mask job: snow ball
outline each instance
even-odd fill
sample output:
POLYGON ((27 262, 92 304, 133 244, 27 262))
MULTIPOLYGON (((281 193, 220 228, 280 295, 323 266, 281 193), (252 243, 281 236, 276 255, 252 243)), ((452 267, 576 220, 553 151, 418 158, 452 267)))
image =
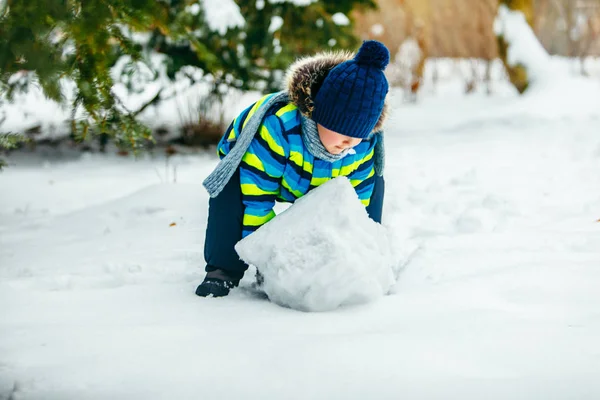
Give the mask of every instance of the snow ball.
POLYGON ((387 294, 394 282, 394 251, 392 247, 392 237, 385 227, 372 221, 368 216, 348 178, 339 177, 320 186, 295 202, 292 206, 237 244, 236 249, 241 258, 249 264, 256 266, 265 278, 264 289, 270 300, 279 305, 303 311, 323 311, 332 310, 340 306, 370 302, 387 294))

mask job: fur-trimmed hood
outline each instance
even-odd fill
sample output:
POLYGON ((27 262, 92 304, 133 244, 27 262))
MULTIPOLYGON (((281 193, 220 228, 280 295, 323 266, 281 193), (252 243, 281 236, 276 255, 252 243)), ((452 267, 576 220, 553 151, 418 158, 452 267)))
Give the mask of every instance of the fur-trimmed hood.
MULTIPOLYGON (((286 74, 286 89, 289 95, 290 100, 296 105, 301 113, 310 118, 314 109, 314 104, 313 99, 321 86, 328 73, 336 66, 341 63, 352 59, 355 55, 348 51, 339 51, 335 52, 325 52, 312 56, 299 59, 290 66, 286 74)), ((388 113, 388 104, 386 99, 383 110, 380 117, 373 130, 375 132, 382 130, 388 113)))

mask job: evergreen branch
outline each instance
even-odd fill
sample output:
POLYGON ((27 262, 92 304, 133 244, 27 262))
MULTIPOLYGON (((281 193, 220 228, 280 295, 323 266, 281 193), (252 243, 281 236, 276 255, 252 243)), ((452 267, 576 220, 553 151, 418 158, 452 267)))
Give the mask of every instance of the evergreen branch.
MULTIPOLYGON (((34 76, 45 95, 57 101, 64 100, 64 87, 59 84, 63 78, 75 82, 71 121, 73 135, 82 140, 92 137, 112 137, 118 145, 137 149, 154 140, 149 129, 135 119, 148 108, 173 96, 164 89, 158 90, 151 99, 135 110, 128 110, 123 101, 114 93, 112 73, 120 56, 129 55, 133 61, 145 63, 154 74, 150 79, 155 81, 163 76, 144 56, 150 52, 158 53, 166 59, 166 76, 173 82, 188 65, 199 68, 212 86, 210 93, 215 96, 222 94, 219 84, 244 90, 259 87, 263 91, 271 91, 279 86, 277 70, 282 69, 300 55, 328 49, 327 42, 333 37, 337 42, 336 47, 351 48, 357 44, 350 27, 337 27, 331 17, 335 11, 347 14, 356 7, 375 5, 374 0, 342 0, 334 2, 317 1, 300 8, 291 2, 266 2, 263 10, 256 10, 256 0, 236 0, 245 22, 244 26, 228 29, 223 35, 212 29, 202 6, 197 14, 187 7, 194 2, 186 0, 122 0, 114 3, 101 0, 56 0, 16 1, 7 2, 11 7, 0 7, 0 95, 9 101, 18 90, 27 90, 34 76), (280 45, 274 46, 273 35, 267 28, 275 14, 284 17, 284 26, 277 33, 280 45), (137 43, 131 32, 146 32, 150 37, 149 42, 137 43), (323 28, 315 29, 314 21, 319 19, 325 22, 323 28), (32 75, 22 77, 16 74, 22 71, 32 75), (77 112, 82 112, 82 118, 77 119, 77 112)), ((133 71, 128 83, 135 82, 133 71)), ((189 74, 190 81, 195 84, 196 80, 189 74)))
POLYGON ((10 150, 18 147, 21 143, 25 143, 29 140, 22 135, 10 132, 6 133, 0 133, 0 149, 10 150))
MULTIPOLYGON (((30 141, 22 135, 8 132, 10 133, 0 133, 0 150, 10 150, 18 147, 21 143, 25 143, 30 141)), ((4 167, 8 166, 7 162, 2 158, 0 158, 0 172, 4 167)))
POLYGON ((120 97, 117 94, 116 95, 112 89, 110 91, 112 98, 114 98, 119 105, 125 110, 128 115, 134 115, 128 108, 124 103, 120 97))

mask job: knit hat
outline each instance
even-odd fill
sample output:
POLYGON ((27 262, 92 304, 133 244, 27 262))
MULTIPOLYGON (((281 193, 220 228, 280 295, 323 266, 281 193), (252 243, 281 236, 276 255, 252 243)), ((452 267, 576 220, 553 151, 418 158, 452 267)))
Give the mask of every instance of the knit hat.
POLYGON ((364 42, 353 59, 341 63, 332 69, 325 79, 314 100, 313 120, 326 128, 346 136, 363 139, 369 135, 377 123, 383 110, 385 99, 389 89, 387 80, 383 72, 389 62, 390 56, 389 50, 380 42, 371 40, 364 42))

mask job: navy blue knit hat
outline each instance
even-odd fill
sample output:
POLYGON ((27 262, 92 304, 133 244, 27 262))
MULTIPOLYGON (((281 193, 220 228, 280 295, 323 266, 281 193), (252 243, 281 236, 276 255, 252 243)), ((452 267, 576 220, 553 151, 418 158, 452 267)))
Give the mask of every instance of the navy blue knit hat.
POLYGON ((385 99, 389 89, 387 80, 383 72, 389 62, 390 56, 389 50, 379 41, 364 41, 355 57, 338 65, 331 70, 325 79, 314 100, 314 108, 312 119, 326 128, 338 133, 351 137, 363 139, 369 135, 377 123, 383 110, 385 99))

